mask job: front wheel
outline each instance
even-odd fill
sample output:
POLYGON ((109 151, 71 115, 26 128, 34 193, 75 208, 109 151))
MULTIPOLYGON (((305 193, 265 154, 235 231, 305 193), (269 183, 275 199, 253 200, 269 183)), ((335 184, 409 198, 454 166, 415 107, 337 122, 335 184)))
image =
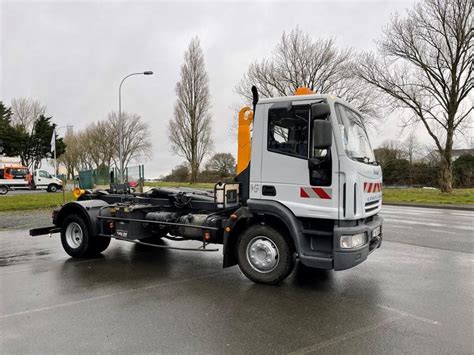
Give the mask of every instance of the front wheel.
POLYGON ((59 187, 55 184, 50 184, 47 189, 48 192, 57 192, 58 188, 59 187))
POLYGON ((294 267, 295 263, 295 255, 291 247, 289 240, 282 234, 269 226, 263 225, 257 225, 249 227, 240 237, 237 246, 238 260, 239 266, 242 272, 251 280, 257 283, 268 284, 276 284, 282 281, 290 274, 294 267))
POLYGON ((61 227, 61 242, 66 253, 73 257, 79 258, 92 257, 97 255, 104 251, 110 245, 110 238, 95 236, 91 236, 85 221, 80 215, 73 214, 66 217, 61 227))

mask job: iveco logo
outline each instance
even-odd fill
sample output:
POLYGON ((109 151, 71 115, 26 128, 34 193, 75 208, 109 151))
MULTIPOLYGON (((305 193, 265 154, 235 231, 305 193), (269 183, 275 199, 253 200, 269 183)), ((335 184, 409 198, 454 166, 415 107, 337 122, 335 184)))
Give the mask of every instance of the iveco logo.
POLYGON ((250 184, 250 190, 254 193, 258 193, 259 191, 259 184, 250 184))

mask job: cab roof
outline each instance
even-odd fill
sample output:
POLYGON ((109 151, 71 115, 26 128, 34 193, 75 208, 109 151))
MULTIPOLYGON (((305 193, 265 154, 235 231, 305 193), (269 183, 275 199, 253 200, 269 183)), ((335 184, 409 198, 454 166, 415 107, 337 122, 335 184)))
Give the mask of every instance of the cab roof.
POLYGON ((349 107, 357 112, 359 112, 355 107, 346 101, 339 98, 335 95, 329 94, 310 94, 306 95, 297 95, 277 97, 263 98, 258 101, 258 105, 263 104, 275 103, 280 102, 289 102, 287 101, 295 102, 299 101, 302 103, 305 101, 312 102, 316 100, 323 99, 327 100, 328 102, 332 101, 333 102, 338 102, 343 104, 349 107))

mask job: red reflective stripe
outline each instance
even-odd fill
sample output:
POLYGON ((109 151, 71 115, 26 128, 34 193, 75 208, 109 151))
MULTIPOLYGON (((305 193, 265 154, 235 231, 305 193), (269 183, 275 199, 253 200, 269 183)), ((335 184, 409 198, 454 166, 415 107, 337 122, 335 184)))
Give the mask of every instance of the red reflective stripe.
POLYGON ((305 190, 303 190, 305 189, 301 187, 300 190, 300 197, 303 198, 309 198, 309 196, 305 190))
POLYGON ((321 188, 313 188, 313 191, 322 199, 331 199, 331 197, 327 194, 325 190, 321 188))
POLYGON ((368 183, 366 182, 364 182, 364 192, 368 192, 368 188, 367 190, 368 183))

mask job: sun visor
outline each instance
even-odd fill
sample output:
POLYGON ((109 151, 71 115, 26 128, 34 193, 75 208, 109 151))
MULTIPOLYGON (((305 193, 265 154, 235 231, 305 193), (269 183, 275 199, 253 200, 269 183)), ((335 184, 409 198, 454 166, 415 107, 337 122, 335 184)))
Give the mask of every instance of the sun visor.
POLYGON ((270 110, 274 111, 278 111, 287 112, 291 111, 292 107, 292 102, 290 101, 281 101, 283 102, 278 102, 273 104, 270 108, 270 110))

